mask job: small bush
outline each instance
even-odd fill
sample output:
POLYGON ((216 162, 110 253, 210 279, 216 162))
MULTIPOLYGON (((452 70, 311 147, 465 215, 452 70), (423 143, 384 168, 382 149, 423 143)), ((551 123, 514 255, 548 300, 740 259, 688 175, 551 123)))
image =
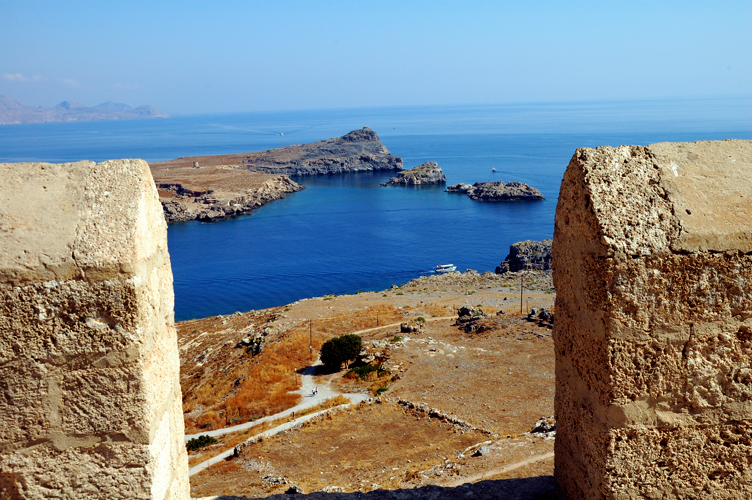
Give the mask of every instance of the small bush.
POLYGON ((391 340, 392 343, 400 342, 404 339, 401 336, 395 335, 391 340))
POLYGON ((355 367, 349 370, 344 376, 350 378, 352 377, 348 377, 352 375, 357 375, 360 379, 364 381, 368 378, 369 374, 378 371, 378 366, 372 365, 365 365, 361 366, 355 367))
POLYGON ((388 386, 380 386, 376 391, 375 395, 378 396, 379 396, 385 392, 389 389, 388 386))
POLYGON ((416 323, 421 324, 425 324, 426 322, 425 318, 421 316, 422 317, 417 317, 415 320, 416 323))
POLYGON ((201 435, 197 438, 190 439, 186 444, 187 451, 194 451, 207 446, 218 443, 217 439, 208 435, 201 435))

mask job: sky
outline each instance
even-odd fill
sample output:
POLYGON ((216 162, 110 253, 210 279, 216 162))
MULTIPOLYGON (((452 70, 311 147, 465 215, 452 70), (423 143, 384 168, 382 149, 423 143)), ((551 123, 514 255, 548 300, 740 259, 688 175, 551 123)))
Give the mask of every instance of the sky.
POLYGON ((211 2, 25 1, 3 0, 0 18, 0 93, 30 106, 53 106, 66 99, 92 106, 109 100, 133 105, 150 104, 169 114, 184 114, 418 105, 487 104, 735 97, 752 95, 752 1, 597 1, 516 1, 323 1, 211 2))

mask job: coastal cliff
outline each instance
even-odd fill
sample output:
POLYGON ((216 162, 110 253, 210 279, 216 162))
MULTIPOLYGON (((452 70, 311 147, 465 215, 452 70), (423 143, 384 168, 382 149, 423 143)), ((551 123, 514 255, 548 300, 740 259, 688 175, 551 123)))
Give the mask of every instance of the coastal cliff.
POLYGON ((365 127, 363 129, 352 131, 341 137, 324 140, 308 144, 287 146, 280 148, 246 154, 241 164, 249 171, 273 174, 282 174, 292 176, 300 176, 375 171, 399 171, 403 168, 402 159, 390 153, 372 129, 365 127))
POLYGON ((504 260, 495 270, 496 274, 503 274, 509 272, 515 272, 523 270, 538 270, 547 271, 551 269, 552 259, 551 246, 552 248, 552 239, 546 239, 541 241, 526 240, 512 244, 509 249, 509 253, 504 260))
POLYGON ((236 216, 249 214, 254 210, 269 202, 282 198, 287 194, 303 190, 304 187, 285 176, 249 172, 240 167, 231 165, 181 166, 169 166, 165 162, 152 165, 152 172, 164 211, 165 219, 169 223, 197 220, 206 222, 224 220, 236 216))
POLYGON ((488 182, 482 183, 478 182, 472 185, 462 183, 448 186, 445 192, 467 194, 472 200, 496 202, 497 201, 539 201, 545 199, 538 189, 532 187, 526 184, 514 181, 506 183, 499 181, 497 182, 488 182))
POLYGON ((381 184, 382 186, 407 185, 418 185, 441 184, 446 183, 446 176, 436 162, 429 161, 417 166, 412 169, 399 172, 396 176, 381 184))

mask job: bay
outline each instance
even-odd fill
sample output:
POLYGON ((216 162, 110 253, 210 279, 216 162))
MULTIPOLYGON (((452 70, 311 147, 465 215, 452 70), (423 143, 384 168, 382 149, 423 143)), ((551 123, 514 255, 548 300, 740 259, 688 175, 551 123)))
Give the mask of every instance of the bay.
POLYGON ((472 106, 414 107, 186 116, 152 120, 0 126, 0 162, 37 161, 59 162, 134 157, 155 161, 179 157, 252 151, 339 136, 366 125, 374 129, 391 152, 403 158, 406 169, 432 159, 446 172, 448 183, 500 180, 525 182, 541 190, 546 202, 480 203, 458 194, 445 193, 442 187, 380 187, 390 175, 375 173, 295 178, 308 189, 264 206, 251 215, 211 224, 193 222, 171 225, 167 231, 172 262, 178 320, 281 305, 306 297, 384 289, 428 273, 438 264, 453 263, 463 270, 493 271, 516 240, 551 238, 560 179, 576 147, 752 137, 750 98, 671 101, 472 106))

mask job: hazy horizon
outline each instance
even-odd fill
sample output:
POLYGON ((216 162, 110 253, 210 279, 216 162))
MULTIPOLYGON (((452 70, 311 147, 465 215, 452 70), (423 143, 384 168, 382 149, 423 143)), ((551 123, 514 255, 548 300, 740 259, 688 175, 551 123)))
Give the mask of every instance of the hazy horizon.
POLYGON ((186 114, 434 105, 464 105, 747 97, 752 95, 752 41, 748 28, 752 5, 747 2, 636 2, 625 4, 534 2, 347 2, 338 0, 321 3, 287 1, 273 2, 167 3, 126 2, 7 3, 4 7, 5 26, 0 36, 0 93, 29 106, 53 106, 67 99, 91 106, 111 100, 135 106, 149 104, 168 114, 186 114))

